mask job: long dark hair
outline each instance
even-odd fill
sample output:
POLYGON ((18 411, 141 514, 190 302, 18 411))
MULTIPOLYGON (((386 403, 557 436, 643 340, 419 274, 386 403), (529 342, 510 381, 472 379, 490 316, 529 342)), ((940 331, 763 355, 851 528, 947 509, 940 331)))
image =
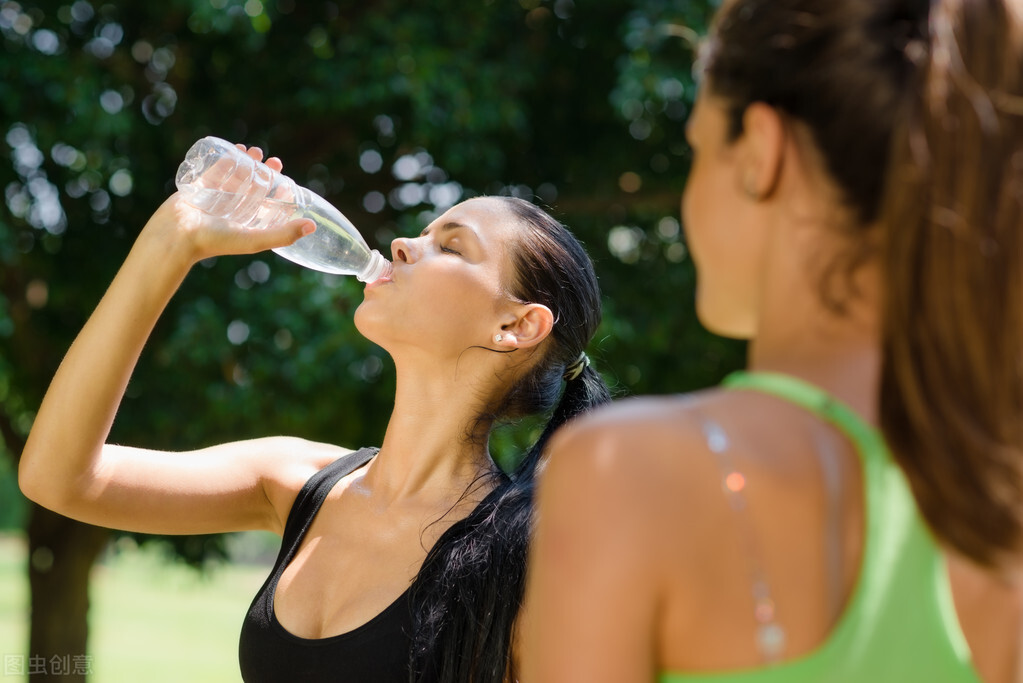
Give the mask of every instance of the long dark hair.
POLYGON ((486 420, 550 413, 545 429, 511 474, 498 476, 494 488, 468 516, 450 527, 430 550, 412 587, 414 624, 411 680, 476 683, 504 681, 510 670, 513 630, 524 592, 527 549, 532 528, 535 472, 547 441, 557 428, 585 410, 610 401, 609 391, 598 372, 586 365, 575 378, 563 379, 567 369, 579 360, 601 320, 600 292, 593 266, 582 246, 566 228, 541 209, 519 198, 498 197, 525 228, 512 254, 515 275, 510 294, 523 302, 540 303, 551 309, 556 320, 542 356, 488 413, 486 420))
MULTIPOLYGON (((882 371, 880 386, 880 424, 926 521, 941 541, 982 564, 994 565, 1019 552, 1023 535, 1023 280, 1023 27, 1020 16, 999 0, 735 0, 723 7, 704 56, 708 88, 728 101, 733 138, 742 131, 742 114, 751 102, 766 102, 805 124, 855 218, 854 231, 880 224, 884 286, 882 371)), ((860 252, 873 248, 864 235, 853 236, 860 252)))

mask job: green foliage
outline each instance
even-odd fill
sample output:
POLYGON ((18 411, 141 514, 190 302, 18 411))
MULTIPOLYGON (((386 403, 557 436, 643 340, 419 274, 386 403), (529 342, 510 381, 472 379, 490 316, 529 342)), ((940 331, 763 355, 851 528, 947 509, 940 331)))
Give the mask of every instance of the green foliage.
POLYGON ((0 533, 5 532, 19 531, 24 527, 26 516, 26 503, 17 486, 16 475, 13 465, 13 460, 3 455, 0 459, 0 533))
MULTIPOLYGON (((678 202, 688 162, 682 131, 693 95, 691 31, 702 32, 710 2, 526 0, 440 1, 419 5, 393 0, 314 2, 287 0, 174 0, 160 3, 109 3, 0 0, 0 132, 0 180, 7 210, 0 213, 0 413, 8 442, 25 436, 49 379, 151 211, 173 190, 172 175, 189 144, 206 133, 259 145, 284 160, 286 172, 340 206, 375 247, 416 231, 455 200, 481 193, 537 197, 582 238, 595 260, 605 294, 605 320, 590 353, 620 394, 673 392, 710 385, 741 362, 742 347, 703 332, 692 311, 694 275, 678 220, 678 202)), ((283 432, 355 446, 378 443, 391 408, 394 369, 383 351, 356 334, 351 313, 361 299, 358 283, 303 270, 271 254, 215 260, 194 269, 162 319, 135 373, 111 438, 159 448, 188 448, 228 439, 283 432)), ((535 433, 529 422, 495 438, 495 451, 506 460, 535 433)), ((218 546, 185 539, 179 547, 194 562, 218 546)))

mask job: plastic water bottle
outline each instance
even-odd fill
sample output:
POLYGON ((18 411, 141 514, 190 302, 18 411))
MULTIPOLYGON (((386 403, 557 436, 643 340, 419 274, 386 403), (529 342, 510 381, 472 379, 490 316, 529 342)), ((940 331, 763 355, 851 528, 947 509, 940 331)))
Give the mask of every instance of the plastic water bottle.
POLYGON ((251 229, 262 229, 298 218, 308 218, 316 222, 316 231, 299 239, 291 245, 274 249, 275 253, 308 268, 334 274, 354 275, 363 282, 372 282, 391 273, 391 263, 376 250, 371 250, 355 227, 342 213, 323 198, 252 158, 228 141, 210 136, 198 140, 188 151, 176 174, 176 185, 187 203, 213 216, 221 217, 251 229))

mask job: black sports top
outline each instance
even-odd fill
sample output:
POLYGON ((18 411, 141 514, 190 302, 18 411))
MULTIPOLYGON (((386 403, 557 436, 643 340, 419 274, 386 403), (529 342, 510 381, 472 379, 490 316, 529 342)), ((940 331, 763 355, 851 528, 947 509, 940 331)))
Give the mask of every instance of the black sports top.
POLYGON ((373 619, 349 632, 322 639, 306 639, 291 634, 277 620, 273 607, 276 586, 284 570, 293 558, 302 540, 328 493, 341 478, 366 464, 378 451, 374 448, 365 448, 340 458, 313 475, 301 489, 288 516, 278 557, 271 573, 255 597, 243 621, 239 649, 241 673, 246 683, 290 681, 331 681, 337 683, 408 683, 412 621, 409 591, 405 592, 373 619))

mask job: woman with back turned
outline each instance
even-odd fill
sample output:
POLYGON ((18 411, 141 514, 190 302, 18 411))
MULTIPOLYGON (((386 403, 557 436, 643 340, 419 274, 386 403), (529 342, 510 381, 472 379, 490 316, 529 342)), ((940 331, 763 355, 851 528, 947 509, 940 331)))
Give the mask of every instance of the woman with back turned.
POLYGON ((687 396, 630 400, 587 416, 555 437, 541 485, 526 604, 525 678, 531 683, 729 682, 1011 682, 1023 678, 1023 586, 1023 188, 1023 2, 1001 0, 725 0, 701 54, 702 85, 686 131, 695 154, 681 209, 698 276, 697 307, 701 322, 719 334, 749 339, 748 371, 729 376, 720 388, 687 396))
POLYGON ((28 497, 63 514, 97 525, 157 534, 192 534, 258 529, 274 531, 284 537, 277 563, 243 619, 239 659, 245 681, 309 681, 403 683, 410 681, 502 681, 515 678, 514 631, 524 588, 525 554, 531 525, 533 472, 550 432, 565 420, 608 398, 607 389, 583 352, 600 319, 600 296, 591 262, 576 239, 548 214, 520 198, 478 197, 452 207, 415 237, 392 242, 393 274, 368 285, 354 320, 359 331, 388 351, 396 364, 396 400, 381 447, 356 450, 289 437, 272 437, 222 444, 191 452, 169 453, 104 444, 133 368, 154 323, 193 264, 211 256, 247 253, 289 244, 313 228, 310 221, 297 221, 256 233, 197 212, 174 195, 152 216, 103 299, 67 354, 41 406, 20 463, 19 482, 28 497), (487 440, 497 419, 550 412, 547 428, 510 477, 491 461, 487 440))

